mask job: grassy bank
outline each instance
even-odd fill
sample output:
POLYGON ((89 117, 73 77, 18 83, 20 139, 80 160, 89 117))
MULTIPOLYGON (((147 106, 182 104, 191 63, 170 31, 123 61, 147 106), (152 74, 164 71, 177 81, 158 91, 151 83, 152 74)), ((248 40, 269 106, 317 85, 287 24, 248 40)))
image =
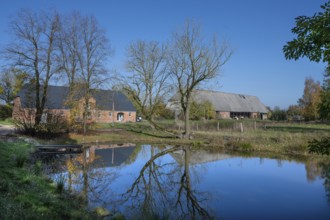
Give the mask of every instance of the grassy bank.
POLYGON ((296 123, 280 123, 261 121, 257 122, 250 120, 244 121, 224 120, 219 122, 215 121, 208 121, 192 122, 192 140, 186 140, 177 138, 178 134, 182 133, 182 125, 171 121, 159 121, 158 123, 165 128, 168 132, 153 130, 147 122, 140 123, 108 124, 98 124, 93 127, 87 135, 77 134, 71 134, 61 140, 57 139, 56 142, 69 143, 96 143, 104 142, 121 143, 164 144, 170 144, 174 145, 185 144, 201 147, 256 151, 265 151, 295 154, 308 154, 308 142, 314 139, 319 139, 325 137, 329 137, 330 131, 330 125, 326 124, 296 123), (241 122, 243 127, 243 133, 240 127, 241 122))
POLYGON ((29 158, 31 146, 24 142, 15 140, 15 142, 0 141, 0 219, 90 219, 92 218, 91 214, 85 211, 85 203, 80 199, 69 194, 64 191, 60 184, 52 182, 41 173, 41 163, 29 164, 29 158))

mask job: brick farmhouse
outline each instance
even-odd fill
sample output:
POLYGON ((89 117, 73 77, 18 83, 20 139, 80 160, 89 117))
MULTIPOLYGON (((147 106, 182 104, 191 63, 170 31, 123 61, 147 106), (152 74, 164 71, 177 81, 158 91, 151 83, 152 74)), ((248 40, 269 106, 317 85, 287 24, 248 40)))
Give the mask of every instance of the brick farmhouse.
MULTIPOLYGON (((136 122, 136 111, 131 101, 120 91, 106 90, 94 89, 96 90, 92 90, 92 96, 89 101, 88 110, 89 108, 88 116, 88 120, 92 122, 112 123, 113 122, 136 122)), ((72 103, 68 103, 70 91, 68 87, 62 86, 48 86, 47 93, 47 97, 45 105, 45 109, 42 118, 42 122, 47 122, 51 115, 59 115, 66 119, 72 118, 76 121, 81 121, 83 117, 83 108, 84 98, 77 96, 75 98, 76 107, 73 112, 72 103)), ((25 85, 14 100, 13 117, 16 120, 26 120, 27 116, 31 118, 31 114, 35 114, 35 93, 32 87, 25 85)))

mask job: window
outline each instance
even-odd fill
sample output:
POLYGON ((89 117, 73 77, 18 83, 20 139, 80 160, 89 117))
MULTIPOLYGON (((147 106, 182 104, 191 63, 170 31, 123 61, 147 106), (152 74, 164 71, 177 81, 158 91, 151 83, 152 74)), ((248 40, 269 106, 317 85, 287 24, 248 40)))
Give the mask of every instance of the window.
POLYGON ((112 112, 109 112, 109 117, 112 117, 112 112))
POLYGON ((101 116, 101 112, 98 112, 97 115, 99 119, 101 116))
POLYGON ((130 111, 128 115, 131 116, 131 112, 130 111))

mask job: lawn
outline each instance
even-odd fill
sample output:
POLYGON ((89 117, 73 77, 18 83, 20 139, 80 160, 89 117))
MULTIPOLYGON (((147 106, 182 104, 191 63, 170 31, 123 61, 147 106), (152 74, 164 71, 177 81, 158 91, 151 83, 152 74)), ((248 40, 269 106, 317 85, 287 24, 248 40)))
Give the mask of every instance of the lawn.
POLYGON ((69 143, 98 143, 102 142, 121 143, 125 142, 139 144, 165 144, 174 145, 183 144, 201 147, 222 148, 233 150, 266 151, 280 152, 283 153, 308 154, 308 142, 314 139, 319 139, 330 136, 330 125, 326 124, 296 123, 281 123, 269 121, 257 121, 249 120, 237 121, 233 120, 207 121, 191 121, 192 137, 190 140, 186 140, 178 138, 183 131, 182 124, 171 120, 158 121, 158 124, 163 127, 166 131, 153 130, 147 122, 135 123, 96 124, 92 128, 86 135, 71 133, 65 138, 61 140, 57 139, 56 142, 69 143), (243 133, 241 128, 243 126, 243 133))
POLYGON ((41 161, 31 164, 30 157, 31 145, 27 143, 18 140, 14 140, 14 142, 0 141, 0 219, 86 219, 91 219, 93 218, 92 214, 86 211, 85 204, 83 200, 64 191, 58 184, 53 182, 43 175, 41 169, 41 161))

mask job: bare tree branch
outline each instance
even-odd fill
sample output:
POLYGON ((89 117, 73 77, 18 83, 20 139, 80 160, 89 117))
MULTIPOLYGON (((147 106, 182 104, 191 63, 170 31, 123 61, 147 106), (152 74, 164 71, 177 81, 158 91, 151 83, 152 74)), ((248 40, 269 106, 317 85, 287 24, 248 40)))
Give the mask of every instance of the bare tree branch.
POLYGON ((177 87, 178 96, 185 118, 185 130, 184 137, 189 139, 190 135, 189 116, 191 101, 191 97, 194 90, 210 80, 214 79, 219 75, 221 68, 229 59, 232 54, 227 45, 219 46, 215 37, 210 43, 204 41, 201 35, 200 27, 191 21, 187 21, 186 25, 181 29, 173 34, 171 46, 171 50, 168 61, 169 71, 174 82, 177 87))
POLYGON ((139 113, 155 127, 158 127, 154 122, 154 118, 157 114, 157 107, 164 101, 164 97, 168 92, 170 87, 168 82, 169 76, 165 64, 167 53, 167 47, 157 42, 151 41, 152 42, 136 41, 129 46, 127 50, 128 58, 126 63, 126 67, 130 74, 121 85, 123 89, 133 102, 139 113))

